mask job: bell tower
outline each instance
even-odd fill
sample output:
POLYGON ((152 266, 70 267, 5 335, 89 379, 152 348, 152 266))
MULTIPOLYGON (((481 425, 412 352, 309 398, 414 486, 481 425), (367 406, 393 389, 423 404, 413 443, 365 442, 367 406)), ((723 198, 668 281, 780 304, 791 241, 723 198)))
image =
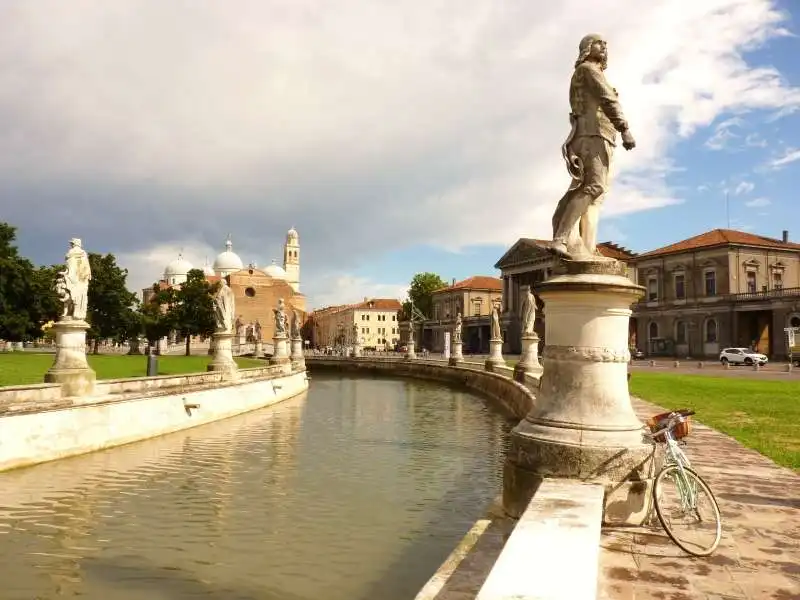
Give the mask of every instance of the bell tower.
POLYGON ((294 291, 299 293, 300 282, 299 241, 298 232, 292 227, 287 233, 286 238, 286 242, 284 246, 284 269, 287 274, 287 281, 294 291))

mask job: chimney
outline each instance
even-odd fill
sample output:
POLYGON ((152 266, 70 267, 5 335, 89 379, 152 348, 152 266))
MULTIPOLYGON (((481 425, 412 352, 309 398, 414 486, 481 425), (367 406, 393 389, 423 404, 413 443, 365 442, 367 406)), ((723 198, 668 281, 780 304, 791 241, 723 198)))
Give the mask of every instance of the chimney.
POLYGON ((782 233, 782 239, 783 243, 788 243, 789 241, 789 231, 787 230, 783 230, 782 233))

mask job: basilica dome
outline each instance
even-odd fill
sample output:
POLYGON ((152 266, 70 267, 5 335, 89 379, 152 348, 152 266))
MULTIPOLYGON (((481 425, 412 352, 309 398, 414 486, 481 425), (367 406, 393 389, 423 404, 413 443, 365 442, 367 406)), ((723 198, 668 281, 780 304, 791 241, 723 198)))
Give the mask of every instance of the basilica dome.
POLYGON ((215 273, 221 276, 225 276, 243 269, 243 263, 239 256, 232 251, 232 243, 230 237, 226 242, 226 250, 217 256, 213 264, 213 269, 215 273))
POLYGON ((287 241, 292 241, 297 242, 298 240, 298 233, 293 227, 288 230, 287 235, 287 241))
POLYGON ((264 269, 264 272, 269 276, 275 279, 287 280, 287 273, 283 268, 276 264, 276 261, 273 260, 271 265, 264 269))
POLYGON ((179 284, 185 282, 187 279, 188 272, 193 269, 193 265, 179 254, 177 259, 170 262, 165 268, 163 278, 169 285, 179 284))

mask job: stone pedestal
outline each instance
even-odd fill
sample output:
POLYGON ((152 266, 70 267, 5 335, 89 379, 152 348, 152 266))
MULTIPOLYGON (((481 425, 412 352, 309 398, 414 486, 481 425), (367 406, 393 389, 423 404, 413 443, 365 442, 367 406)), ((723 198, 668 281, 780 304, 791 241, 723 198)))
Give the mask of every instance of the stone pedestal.
POLYGON ((232 344, 234 335, 231 333, 214 333, 212 337, 213 358, 211 363, 207 367, 207 371, 222 371, 225 376, 233 377, 238 370, 238 366, 233 358, 232 351, 232 344))
POLYGON ((415 347, 415 343, 412 339, 411 341, 407 342, 407 351, 405 355, 405 359, 412 360, 416 358, 415 347))
POLYGON ((90 328, 89 324, 82 320, 62 320, 54 324, 56 350, 54 363, 45 375, 44 379, 45 383, 60 383, 62 387, 63 396, 87 396, 93 394, 96 375, 87 362, 86 353, 86 331, 90 328))
POLYGON ((522 344, 522 353, 519 361, 514 368, 514 379, 524 383, 526 375, 540 376, 543 370, 538 358, 538 345, 540 340, 537 333, 523 335, 521 340, 522 344))
POLYGON ((497 366, 505 366, 506 362, 502 355, 502 350, 503 340, 500 338, 492 338, 490 341, 490 352, 488 357, 485 362, 485 370, 492 371, 497 366))
POLYGON ((261 340, 259 339, 260 340, 256 340, 254 348, 254 358, 259 358, 263 356, 263 344, 261 340))
POLYGON ((625 276, 625 266, 617 261, 598 259, 584 262, 565 261, 562 273, 537 286, 537 292, 545 303, 546 347, 543 373, 534 409, 513 429, 504 475, 503 505, 508 514, 519 516, 544 478, 567 478, 602 484, 606 487, 604 523, 642 524, 650 508, 651 467, 654 445, 643 441, 643 426, 632 409, 628 390, 627 373, 630 306, 645 293, 643 288, 632 283, 625 276))
POLYGON ((362 355, 362 348, 360 342, 356 342, 353 346, 351 354, 352 357, 357 358, 361 357, 362 355))
POLYGON ((285 364, 290 362, 288 343, 287 335, 284 334, 273 337, 273 356, 269 359, 270 364, 285 364))
POLYGON ((293 365, 300 367, 305 367, 305 363, 303 351, 303 340, 300 338, 296 338, 291 340, 291 352, 290 359, 293 365))
POLYGON ((464 362, 463 351, 462 352, 463 341, 454 341, 452 344, 452 352, 450 357, 448 361, 449 365, 455 366, 459 364, 464 362))

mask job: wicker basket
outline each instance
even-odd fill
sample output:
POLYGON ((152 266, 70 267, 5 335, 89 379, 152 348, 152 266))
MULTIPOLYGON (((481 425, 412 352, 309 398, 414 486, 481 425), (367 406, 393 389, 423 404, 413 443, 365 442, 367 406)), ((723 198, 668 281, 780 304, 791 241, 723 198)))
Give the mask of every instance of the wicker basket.
MULTIPOLYGON (((672 412, 661 413, 652 417, 646 422, 652 434, 661 429, 662 429, 672 414, 672 412)), ((673 429, 672 432, 674 439, 679 440, 689 435, 691 431, 691 416, 685 416, 683 422, 678 423, 673 429)), ((663 433, 654 437, 655 441, 663 443, 666 439, 663 433)))

